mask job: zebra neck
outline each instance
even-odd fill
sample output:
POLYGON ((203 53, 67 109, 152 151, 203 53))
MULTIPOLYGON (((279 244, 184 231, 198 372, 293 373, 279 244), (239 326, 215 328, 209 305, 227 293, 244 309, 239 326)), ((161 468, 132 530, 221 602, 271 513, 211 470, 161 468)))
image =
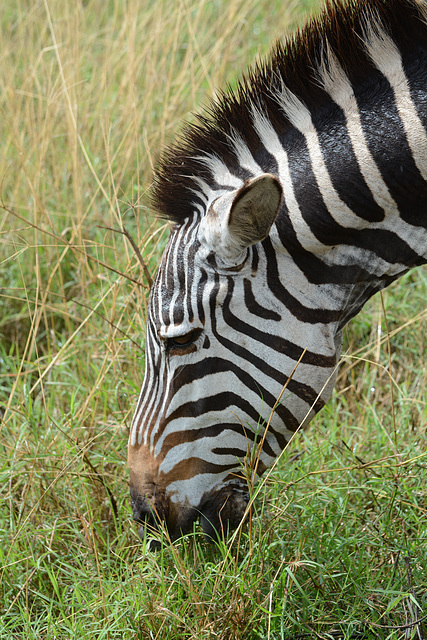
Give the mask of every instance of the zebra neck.
MULTIPOLYGON (((329 215, 323 221, 316 216, 312 221, 308 217, 303 229, 287 210, 277 221, 268 241, 263 242, 269 255, 269 242, 277 266, 269 268, 283 284, 291 295, 302 302, 309 303, 310 309, 319 309, 319 323, 325 313, 325 323, 330 316, 339 331, 359 311, 370 297, 404 274, 411 268, 427 263, 427 231, 421 227, 412 228, 405 238, 402 229, 407 227, 396 218, 394 231, 384 226, 367 225, 358 230, 343 228, 337 231, 337 225, 333 222, 328 230, 329 215)), ((308 313, 307 321, 312 321, 312 314, 308 313)), ((299 312, 297 316, 304 320, 303 314, 299 312)))
MULTIPOLYGON (((268 155, 269 171, 278 175, 283 188, 284 202, 271 236, 273 243, 293 260, 295 272, 290 285, 298 288, 321 309, 325 304, 341 311, 344 322, 354 315, 371 295, 413 267, 427 262, 427 135, 420 115, 425 98, 425 78, 417 71, 420 52, 416 49, 403 60, 397 47, 387 34, 379 28, 365 28, 365 48, 373 65, 369 73, 357 84, 352 84, 332 50, 328 47, 316 72, 319 95, 317 105, 308 106, 282 82, 274 91, 276 111, 274 121, 258 108, 252 107, 252 122, 264 150, 264 167, 267 162, 265 151, 268 155)), ((289 271, 289 261, 279 269, 282 274, 289 271)))
MULTIPOLYGON (((333 100, 319 111, 310 112, 298 98, 283 87, 276 99, 287 117, 283 133, 258 112, 253 115, 256 130, 271 158, 283 186, 284 202, 271 237, 276 249, 292 259, 294 275, 290 285, 297 288, 319 308, 329 307, 341 311, 339 328, 356 314, 371 296, 413 267, 427 263, 427 135, 415 107, 425 89, 414 80, 410 89, 399 57, 393 49, 393 69, 381 68, 357 91, 350 86, 336 60, 330 55, 328 69, 319 69, 319 82, 333 100)), ((289 273, 289 260, 280 270, 289 273)))
POLYGON ((291 294, 300 300, 310 301, 310 308, 330 310, 338 331, 359 311, 370 297, 404 274, 411 268, 427 263, 427 239, 426 220, 426 198, 419 197, 425 209, 419 212, 418 225, 408 223, 397 207, 385 214, 380 221, 369 222, 365 219, 375 211, 367 206, 364 210, 365 218, 343 208, 329 210, 323 200, 317 183, 305 181, 292 206, 285 205, 265 245, 271 242, 271 250, 275 253, 277 264, 277 275, 291 294), (294 205, 301 202, 301 208, 294 205))

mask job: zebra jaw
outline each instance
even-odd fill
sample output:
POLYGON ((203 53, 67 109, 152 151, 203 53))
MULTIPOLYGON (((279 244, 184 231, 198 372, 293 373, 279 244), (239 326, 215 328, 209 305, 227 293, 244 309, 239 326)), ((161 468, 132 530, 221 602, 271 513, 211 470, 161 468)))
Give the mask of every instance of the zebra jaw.
POLYGON ((243 260, 245 250, 250 246, 265 239, 268 235, 272 225, 277 217, 282 201, 282 188, 280 182, 274 175, 266 173, 246 182, 240 189, 228 192, 216 199, 210 206, 199 227, 198 238, 202 245, 215 254, 215 259, 228 265, 240 264, 243 260))

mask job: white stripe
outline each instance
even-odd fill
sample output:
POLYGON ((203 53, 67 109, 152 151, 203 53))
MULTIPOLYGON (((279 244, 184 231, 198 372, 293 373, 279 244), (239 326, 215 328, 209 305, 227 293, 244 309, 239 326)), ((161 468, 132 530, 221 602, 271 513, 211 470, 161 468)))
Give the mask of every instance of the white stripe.
POLYGON ((324 202, 332 218, 343 227, 348 228, 359 229, 366 226, 366 221, 357 216, 340 198, 333 185, 326 166, 323 156, 317 132, 312 122, 311 115, 306 106, 292 93, 283 85, 280 92, 276 94, 277 100, 291 123, 305 138, 314 175, 324 202))
POLYGON ((279 175, 283 190, 283 196, 290 215, 290 219, 300 244, 309 251, 318 254, 325 252, 330 248, 319 241, 314 235, 302 216, 294 191, 289 169, 288 156, 280 141, 276 132, 267 118, 253 106, 252 111, 252 117, 255 129, 259 137, 266 150, 273 155, 278 165, 279 175))
POLYGON ((193 158, 202 163, 211 171, 214 181, 223 187, 240 188, 243 184, 242 180, 237 177, 230 172, 227 166, 222 159, 215 155, 206 153, 205 155, 197 156, 193 158))
MULTIPOLYGON (((340 198, 333 186, 323 156, 318 136, 311 119, 311 114, 302 102, 283 85, 281 91, 276 96, 289 120, 305 137, 314 175, 325 204, 332 218, 343 227, 359 230, 366 228, 387 230, 396 233, 396 222, 398 218, 398 235, 421 256, 426 254, 427 231, 411 225, 401 219, 396 205, 390 194, 370 153, 363 134, 357 106, 351 86, 342 69, 335 66, 331 57, 331 71, 322 70, 321 79, 333 99, 342 107, 347 118, 348 129, 356 157, 367 185, 377 202, 385 211, 386 215, 384 221, 377 223, 369 223, 355 214, 340 198)), ((357 262, 362 265, 366 264, 371 271, 372 266, 377 272, 380 261, 385 267, 382 273, 392 273, 387 262, 375 257, 372 265, 373 253, 357 248, 357 262)), ((398 273, 405 266, 397 263, 398 273)), ((344 248, 344 253, 348 255, 348 249, 344 248)))
MULTIPOLYGON (((383 229, 396 233, 396 221, 398 225, 398 235, 421 256, 426 254, 427 238, 427 230, 410 225, 400 218, 397 205, 391 195, 369 150, 361 122, 358 105, 351 85, 339 62, 331 49, 327 45, 327 52, 318 69, 318 78, 320 83, 333 99, 343 110, 350 139, 362 175, 374 199, 386 214, 385 220, 379 223, 369 224, 370 228, 383 229)), ((385 266, 372 272, 380 274, 387 272, 393 275, 395 274, 386 267, 387 263, 381 262, 385 266)), ((406 266, 398 264, 398 273, 406 266)), ((367 264, 369 264, 369 256, 366 256, 367 264)), ((361 264, 363 264, 363 258, 360 254, 361 264)))
POLYGON ((160 382, 157 394, 155 394, 156 403, 158 403, 158 399, 161 398, 162 402, 155 407, 156 415, 156 420, 149 423, 152 428, 149 434, 147 429, 144 434, 144 444, 150 444, 150 451, 153 452, 154 446, 154 439, 158 431, 160 419, 164 414, 169 394, 171 378, 168 359, 163 356, 160 359, 160 365, 158 374, 158 378, 160 382))
POLYGON ((154 375, 155 371, 154 360, 159 357, 159 349, 156 344, 151 339, 151 345, 149 341, 150 326, 147 322, 147 339, 146 344, 150 344, 151 349, 146 348, 146 356, 145 375, 139 398, 136 412, 132 423, 131 440, 132 446, 135 446, 136 442, 140 445, 142 441, 143 429, 146 423, 148 413, 155 400, 155 393, 148 394, 148 391, 154 386, 154 375))
POLYGON ((216 191, 213 190, 203 179, 198 176, 192 176, 192 181, 197 184, 200 188, 200 190, 195 189, 191 189, 192 192, 199 197, 206 203, 204 209, 198 205, 198 209, 202 214, 206 212, 209 205, 216 196, 216 191))
POLYGON ((186 222, 187 229, 183 239, 185 246, 183 254, 183 265, 180 266, 180 270, 184 270, 184 276, 185 280, 184 289, 184 295, 182 296, 183 306, 183 321, 180 326, 181 334, 185 333, 191 329, 193 325, 190 322, 188 315, 187 297, 190 296, 191 303, 190 305, 195 313, 194 305, 195 299, 191 294, 191 287, 194 282, 193 273, 189 273, 189 253, 194 247, 195 239, 198 231, 199 219, 198 214, 194 214, 186 222))
POLYGON ((366 141, 360 118, 359 110, 353 89, 347 77, 338 60, 326 42, 327 51, 318 69, 318 80, 325 90, 344 112, 348 132, 360 171, 373 197, 379 206, 384 210, 385 214, 394 216, 398 214, 397 206, 391 195, 371 154, 366 141))
POLYGON ((173 241, 172 250, 169 248, 167 265, 165 267, 166 271, 169 271, 172 266, 173 282, 173 292, 172 297, 169 303, 169 323, 167 327, 163 323, 161 326, 162 335, 166 337, 167 329, 175 324, 174 320, 173 313, 180 289, 178 277, 178 254, 184 238, 186 230, 185 224, 180 227, 173 230, 173 241))
POLYGON ((262 174, 263 172, 262 168, 257 164, 253 157, 251 152, 248 147, 246 143, 237 131, 233 130, 229 137, 235 151, 240 166, 248 171, 254 175, 254 176, 262 174))
POLYGON ((178 480, 169 484, 167 488, 168 494, 172 502, 181 505, 189 504, 192 505, 198 505, 201 499, 200 488, 203 487, 203 491, 207 493, 217 488, 223 488, 231 483, 236 484, 236 479, 225 482, 225 479, 230 472, 228 469, 217 474, 208 473, 204 474, 200 474, 184 480, 178 480))
MULTIPOLYGON (((139 418, 139 422, 138 445, 142 442, 146 445, 148 444, 148 436, 150 427, 154 428, 154 424, 153 415, 156 415, 156 397, 163 392, 163 377, 160 376, 161 369, 157 375, 157 364, 163 361, 162 355, 156 341, 152 339, 150 349, 146 348, 146 354, 150 350, 154 351, 154 357, 150 357, 149 361, 146 364, 146 371, 150 371, 150 377, 145 386, 145 404, 139 418)), ((147 339, 147 345, 149 344, 147 339)))
MULTIPOLYGON (((198 440, 177 445, 168 451, 159 468, 159 473, 169 473, 178 463, 191 457, 197 457, 208 463, 223 465, 235 464, 239 468, 241 461, 236 454, 224 454, 215 453, 211 450, 223 447, 241 449, 245 454, 253 448, 253 442, 242 435, 238 434, 231 430, 226 430, 217 436, 205 437, 198 440)), ((264 451, 264 456, 270 465, 280 452, 278 449, 273 456, 268 456, 264 451)))

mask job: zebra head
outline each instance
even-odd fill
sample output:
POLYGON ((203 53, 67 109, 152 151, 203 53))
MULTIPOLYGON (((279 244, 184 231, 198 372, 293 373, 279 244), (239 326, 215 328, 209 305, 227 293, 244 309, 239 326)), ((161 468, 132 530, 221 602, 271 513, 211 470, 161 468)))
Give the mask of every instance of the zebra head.
MULTIPOLYGON (((273 462, 297 428, 321 407, 329 394, 336 360, 336 344, 326 325, 319 325, 321 336, 317 340, 318 354, 306 353, 292 378, 292 371, 302 354, 305 337, 300 324, 277 298, 277 249, 271 228, 282 205, 282 188, 277 178, 270 174, 264 174, 245 182, 239 189, 225 190, 208 204, 204 216, 198 212, 172 229, 150 297, 147 321, 146 371, 129 441, 129 461, 133 515, 142 524, 157 525, 164 521, 172 540, 189 531, 199 517, 206 536, 213 537, 225 528, 236 528, 245 512, 249 496, 244 466, 250 474, 260 473, 273 462)), ((281 257, 286 262, 286 252, 281 257)))
POLYGON ((237 525, 246 511, 249 484, 274 462, 299 426, 304 426, 331 396, 341 345, 341 330, 371 296, 410 269, 427 261, 426 198, 426 0, 357 0, 346 3, 328 3, 326 12, 286 44, 277 46, 269 63, 255 68, 231 95, 223 95, 164 156, 157 175, 156 206, 163 216, 175 222, 151 294, 148 309, 145 376, 130 435, 129 461, 134 519, 149 525, 165 524, 173 540, 189 530, 199 517, 204 532, 211 537, 237 525))

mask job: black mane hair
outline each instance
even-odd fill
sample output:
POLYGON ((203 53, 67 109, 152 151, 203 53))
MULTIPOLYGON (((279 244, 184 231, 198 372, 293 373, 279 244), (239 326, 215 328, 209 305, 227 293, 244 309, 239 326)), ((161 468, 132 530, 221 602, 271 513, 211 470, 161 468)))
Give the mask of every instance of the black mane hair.
POLYGON ((195 122, 187 125, 175 143, 166 150, 156 171, 152 202, 159 215, 178 224, 194 213, 195 203, 203 204, 203 198, 196 195, 201 190, 193 176, 197 176, 215 188, 210 170, 199 158, 204 155, 218 156, 227 166, 230 172, 244 179, 248 177, 239 165, 231 139, 237 133, 246 143, 259 165, 267 171, 271 170, 251 118, 251 110, 254 106, 269 119, 276 130, 283 134, 290 125, 279 108, 274 95, 284 83, 313 113, 331 107, 331 98, 319 85, 314 72, 325 53, 327 43, 345 71, 355 91, 373 74, 374 68, 364 46, 364 28, 367 23, 378 22, 394 41, 402 55, 416 59, 427 46, 426 24, 427 0, 329 0, 320 16, 312 19, 302 28, 283 42, 277 43, 269 57, 256 65, 245 74, 234 91, 226 90, 206 108, 205 112, 196 116, 195 122))

